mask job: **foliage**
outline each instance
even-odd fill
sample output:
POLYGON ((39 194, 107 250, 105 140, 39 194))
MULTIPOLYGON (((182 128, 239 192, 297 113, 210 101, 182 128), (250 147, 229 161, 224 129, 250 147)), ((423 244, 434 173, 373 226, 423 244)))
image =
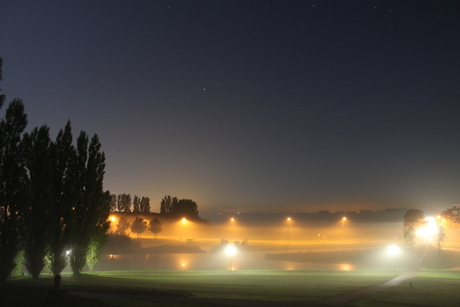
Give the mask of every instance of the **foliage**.
POLYGON ((438 223, 437 228, 438 230, 436 234, 436 241, 438 250, 440 250, 442 245, 444 242, 446 237, 446 233, 444 228, 445 227, 439 224, 438 223))
POLYGON ((150 204, 150 198, 146 197, 142 197, 141 201, 140 202, 140 212, 145 213, 149 213, 151 209, 150 204))
POLYGON ((120 218, 117 224, 117 228, 115 232, 115 234, 116 234, 120 235, 125 233, 130 227, 131 225, 127 220, 125 217, 120 217, 120 218))
POLYGON ((54 198, 53 215, 50 223, 53 230, 53 238, 50 245, 50 252, 49 259, 51 263, 51 270, 54 275, 58 275, 64 269, 67 264, 66 250, 71 248, 73 230, 75 227, 75 208, 77 200, 77 192, 75 188, 77 180, 76 167, 76 151, 72 143, 73 139, 70 121, 68 121, 65 127, 59 131, 55 143, 56 151, 55 155, 54 180, 54 198))
MULTIPOLYGON (((101 150, 101 146, 98 136, 94 135, 89 143, 88 137, 83 130, 77 140, 77 174, 78 181, 76 187, 78 191, 78 200, 74 210, 78 223, 75 223, 74 234, 72 238, 72 251, 70 261, 74 274, 79 274, 86 264, 87 256, 89 249, 92 240, 101 240, 101 244, 105 242, 105 236, 109 226, 108 217, 110 209, 110 192, 103 192, 103 181, 105 166, 105 155, 101 150)), ((94 256, 97 257, 97 252, 94 256)))
MULTIPOLYGON (((14 99, 9 105, 6 110, 5 117, 0 122, 0 282, 5 281, 15 266, 15 259, 21 249, 21 240, 23 236, 23 214, 25 206, 25 193, 24 189, 25 171, 22 158, 21 146, 20 145, 23 132, 27 124, 27 116, 24 112, 24 105, 20 99, 14 99)), ((3 104, 4 96, 2 95, 0 99, 0 106, 3 104)))
POLYGON ((197 205, 196 202, 195 202, 190 199, 182 199, 177 202, 173 208, 172 215, 173 217, 178 218, 182 218, 184 217, 189 220, 193 220, 195 221, 200 219, 198 213, 197 205))
POLYGON ((444 225, 446 229, 451 230, 456 230, 460 228, 460 209, 455 207, 451 208, 449 208, 444 211, 440 214, 440 218, 441 216, 443 223, 443 227, 444 225))
POLYGON ((196 221, 202 221, 199 216, 199 212, 197 208, 197 203, 190 199, 182 199, 178 200, 176 197, 172 197, 168 195, 162 199, 160 206, 160 214, 162 215, 171 217, 175 219, 180 219, 185 218, 189 220, 196 221))
POLYGON ((409 209, 404 215, 403 229, 404 241, 404 245, 407 247, 413 247, 415 243, 416 232, 416 228, 422 226, 424 223, 424 214, 422 210, 416 209, 409 209))
POLYGON ((173 212, 173 208, 174 208, 178 201, 177 197, 171 197, 170 195, 166 195, 162 200, 160 204, 160 214, 170 214, 173 212))
POLYGON ((163 229, 163 223, 157 218, 153 218, 149 223, 149 231, 153 233, 154 234, 154 238, 157 238, 157 234, 161 232, 163 229))
POLYGON ((53 195, 53 172, 54 166, 53 155, 54 147, 49 135, 49 129, 46 125, 33 130, 30 134, 26 133, 23 140, 24 161, 27 172, 26 182, 28 211, 27 209, 24 214, 25 244, 24 248, 25 254, 25 264, 28 271, 34 278, 38 278, 45 265, 45 258, 49 248, 49 244, 52 237, 52 228, 49 222, 52 217, 53 195))
POLYGON ((141 234, 144 233, 147 228, 147 223, 144 219, 140 217, 136 217, 131 226, 131 232, 136 233, 138 238, 141 238, 141 234))
POLYGON ((115 212, 113 211, 117 211, 117 195, 115 194, 110 194, 110 211, 115 212))
POLYGON ((133 212, 135 213, 139 213, 140 211, 140 198, 136 195, 135 194, 133 201, 133 212))
POLYGON ((122 193, 124 194, 119 194, 117 199, 118 207, 118 211, 123 212, 131 212, 131 198, 130 194, 126 194, 122 193))

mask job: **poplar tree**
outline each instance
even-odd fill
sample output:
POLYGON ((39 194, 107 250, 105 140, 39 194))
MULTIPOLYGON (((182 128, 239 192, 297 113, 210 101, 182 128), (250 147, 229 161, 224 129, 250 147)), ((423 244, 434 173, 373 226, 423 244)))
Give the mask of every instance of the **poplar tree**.
POLYGON ((133 199, 133 212, 135 213, 139 213, 140 211, 140 199, 136 194, 133 199))
POLYGON ((24 157, 24 161, 27 172, 26 184, 27 192, 27 209, 24 214, 25 221, 24 225, 25 233, 24 251, 25 265, 27 269, 33 278, 38 278, 45 265, 45 260, 52 235, 51 221, 52 217, 53 201, 53 171, 54 167, 53 150, 53 144, 49 136, 49 129, 46 125, 33 130, 30 134, 26 133, 23 140, 24 157))
POLYGON ((53 229, 53 237, 50 247, 50 253, 51 271, 58 276, 67 264, 67 257, 66 252, 71 246, 72 234, 75 223, 75 215, 76 197, 77 193, 76 188, 76 152, 72 143, 73 139, 70 120, 68 121, 64 129, 60 130, 57 136, 55 145, 56 147, 54 179, 54 196, 53 217, 50 222, 53 229))
POLYGON ((77 187, 78 193, 77 204, 75 208, 76 223, 72 240, 72 252, 70 256, 70 261, 73 273, 78 275, 86 264, 88 252, 90 251, 91 242, 98 246, 96 241, 100 241, 101 245, 107 240, 107 231, 110 225, 107 220, 110 210, 110 192, 103 192, 103 180, 105 169, 105 156, 101 149, 101 145, 97 135, 93 136, 88 146, 88 137, 83 130, 77 140, 77 187))
MULTIPOLYGON (((21 248, 21 240, 23 236, 23 215, 25 203, 25 194, 23 189, 24 185, 25 171, 23 163, 21 148, 21 141, 23 132, 27 125, 27 116, 24 112, 24 105, 20 99, 14 99, 9 105, 6 110, 5 117, 0 122, 0 281, 5 281, 15 266, 15 259, 21 248)), ((0 98, 0 108, 3 104, 5 97, 3 94, 0 98)))

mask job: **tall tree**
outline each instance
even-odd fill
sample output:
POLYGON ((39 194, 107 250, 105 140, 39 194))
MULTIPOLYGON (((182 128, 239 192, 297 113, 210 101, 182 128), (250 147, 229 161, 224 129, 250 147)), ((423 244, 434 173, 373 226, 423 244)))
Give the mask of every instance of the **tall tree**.
POLYGON ((26 133, 23 140, 24 161, 27 172, 26 182, 25 186, 27 189, 27 202, 28 210, 26 210, 24 215, 25 243, 24 249, 25 265, 27 269, 34 278, 38 278, 45 265, 45 259, 52 236, 52 230, 50 222, 52 217, 53 203, 53 171, 54 167, 53 150, 54 147, 49 135, 49 129, 46 125, 33 130, 30 134, 26 133))
POLYGON ((416 231, 417 227, 424 225, 424 214, 422 210, 416 209, 409 209, 404 215, 403 229, 404 241, 404 245, 407 247, 413 247, 415 243, 416 231))
POLYGON ((76 152, 72 143, 73 139, 71 125, 69 120, 64 129, 60 130, 57 136, 55 146, 56 150, 55 157, 54 184, 54 204, 53 217, 51 221, 51 225, 53 229, 53 240, 51 241, 50 252, 51 271, 56 275, 60 274, 67 264, 66 249, 70 248, 73 230, 75 223, 76 189, 76 152))
POLYGON ((139 213, 140 211, 140 199, 136 194, 133 199, 133 212, 135 213, 139 213))
POLYGON ((200 220, 199 216, 196 202, 190 199, 181 199, 175 204, 173 204, 173 208, 171 214, 173 217, 178 218, 186 218, 189 220, 200 220))
POLYGON ((116 231, 113 233, 120 235, 126 234, 126 230, 128 230, 129 229, 131 224, 129 223, 125 217, 120 217, 119 221, 118 219, 117 227, 116 231))
POLYGON ((78 223, 75 224, 74 234, 72 238, 72 253, 70 259, 71 266, 74 273, 78 275, 86 264, 87 256, 90 246, 91 240, 106 235, 109 225, 106 221, 108 217, 110 209, 110 202, 109 193, 104 193, 103 188, 103 181, 105 165, 105 155, 101 150, 101 146, 98 136, 94 135, 88 146, 88 137, 83 130, 77 140, 77 164, 78 182, 77 186, 78 190, 78 199, 75 211, 78 223))
POLYGON ((118 211, 123 212, 131 212, 131 198, 130 194, 126 194, 124 193, 118 195, 118 211))
POLYGON ((141 238, 141 234, 144 233, 147 228, 147 223, 144 219, 140 217, 136 217, 131 226, 131 232, 136 233, 138 238, 141 238))
MULTIPOLYGON (((15 259, 21 248, 20 244, 23 233, 23 215, 25 203, 25 194, 23 190, 25 178, 25 172, 20 144, 23 132, 27 125, 27 116, 24 112, 24 105, 20 99, 14 99, 9 105, 6 110, 5 117, 0 122, 0 281, 5 281, 15 266, 15 259)), ((4 96, 2 95, 0 99, 0 106, 3 104, 4 96)))
POLYGON ((149 223, 148 227, 149 231, 153 233, 155 239, 157 238, 157 234, 160 233, 163 229, 163 223, 157 218, 153 218, 149 223))
POLYGON ((102 248, 108 240, 108 231, 110 227, 110 221, 106 221, 109 214, 110 202, 110 194, 107 190, 104 195, 101 206, 98 207, 99 211, 99 218, 96 225, 95 230, 91 233, 89 246, 86 261, 88 267, 92 271, 95 265, 99 260, 102 252, 102 248), (104 201, 108 203, 104 206, 104 201))
POLYGON ((118 207, 117 206, 117 195, 115 194, 110 194, 110 210, 113 212, 117 211, 118 207))
POLYGON ((140 204, 140 211, 144 213, 150 213, 151 208, 150 205, 150 198, 146 197, 142 197, 140 204))
POLYGON ((171 214, 173 211, 173 209, 176 205, 178 201, 177 197, 171 197, 170 195, 166 195, 162 200, 160 204, 160 214, 171 214))

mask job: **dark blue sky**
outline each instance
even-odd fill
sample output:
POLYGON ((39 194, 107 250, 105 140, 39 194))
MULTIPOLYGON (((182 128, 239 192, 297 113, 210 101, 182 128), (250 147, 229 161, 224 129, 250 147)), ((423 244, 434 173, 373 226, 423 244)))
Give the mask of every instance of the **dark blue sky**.
POLYGON ((201 211, 262 211, 301 212, 323 209, 338 210, 399 207, 408 207, 436 211, 460 202, 460 24, 459 7, 456 1, 7 1, 0 2, 0 56, 4 59, 2 89, 9 101, 14 97, 23 98, 29 118, 29 129, 42 124, 50 125, 54 136, 70 118, 76 135, 82 129, 99 135, 107 158, 105 188, 114 193, 127 193, 150 197, 153 209, 157 210, 165 194, 196 200, 201 211))

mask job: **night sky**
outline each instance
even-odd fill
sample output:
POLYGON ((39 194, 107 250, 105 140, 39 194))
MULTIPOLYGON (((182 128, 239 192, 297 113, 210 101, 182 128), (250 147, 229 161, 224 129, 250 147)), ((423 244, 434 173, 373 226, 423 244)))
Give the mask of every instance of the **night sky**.
POLYGON ((28 130, 43 124, 50 125, 53 139, 70 118, 75 137, 80 130, 99 135, 106 158, 105 188, 112 192, 151 197, 151 208, 158 210, 161 199, 167 194, 196 201, 201 212, 310 212, 322 209, 331 210, 379 209, 402 207, 438 211, 460 202, 460 8, 456 1, 35 1, 1 0, 0 5, 0 55, 4 61, 1 87, 9 103, 15 96, 23 99, 29 119, 28 130))

